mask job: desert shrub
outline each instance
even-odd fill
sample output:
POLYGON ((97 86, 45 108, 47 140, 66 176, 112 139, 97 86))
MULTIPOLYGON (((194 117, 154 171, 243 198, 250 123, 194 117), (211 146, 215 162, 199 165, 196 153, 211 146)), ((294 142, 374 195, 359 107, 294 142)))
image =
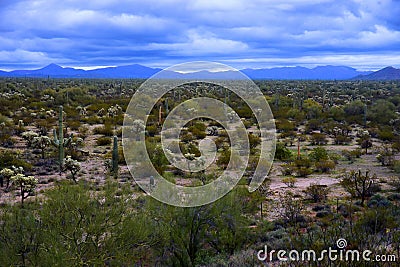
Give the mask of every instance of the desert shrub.
POLYGON ((319 161, 315 162, 315 170, 323 173, 327 173, 333 170, 336 166, 335 162, 331 160, 322 160, 324 161, 319 161))
POLYGON ((292 152, 282 143, 277 143, 276 145, 275 158, 283 161, 287 161, 291 159, 292 159, 292 152))
POLYGON ((355 225, 355 229, 362 229, 362 234, 371 234, 384 233, 388 228, 392 228, 395 224, 394 218, 390 213, 387 208, 383 207, 378 208, 373 208, 368 210, 364 212, 355 225))
POLYGON ((352 171, 348 173, 345 173, 343 178, 340 183, 344 188, 348 192, 354 197, 361 197, 361 205, 363 206, 366 198, 372 195, 380 189, 378 184, 375 183, 377 178, 375 174, 371 176, 368 170, 363 174, 360 169, 359 171, 352 171))
POLYGON ((295 130, 295 125, 294 123, 284 119, 282 120, 277 121, 276 125, 277 131, 282 133, 291 132, 295 130))
POLYGON ((400 193, 393 193, 388 196, 388 200, 395 201, 400 201, 400 193))
POLYGON ((29 163, 20 158, 20 154, 17 152, 7 150, 3 150, 1 151, 0 152, 0 168, 9 168, 12 166, 19 167, 23 167, 24 170, 28 170, 28 171, 32 169, 32 165, 29 163))
POLYGON ((319 133, 314 133, 311 135, 310 142, 311 140, 311 145, 324 145, 328 142, 327 141, 325 134, 319 133))
POLYGON ((192 133, 182 133, 180 137, 180 140, 185 143, 188 143, 194 140, 195 138, 192 133))
POLYGON ((188 154, 186 153, 193 154, 197 157, 201 156, 201 152, 200 151, 195 143, 191 142, 187 144, 182 142, 179 142, 179 146, 181 151, 182 151, 182 154, 188 154))
POLYGON ((89 128, 85 126, 81 126, 80 128, 79 126, 78 133, 78 137, 82 138, 84 141, 88 135, 89 129, 89 128))
POLYGON ((219 149, 223 148, 225 143, 228 142, 229 138, 228 140, 226 137, 219 137, 214 140, 217 150, 218 149, 219 149))
POLYGON ((280 215, 286 224, 296 224, 304 219, 301 213, 304 209, 304 206, 301 200, 294 197, 293 193, 287 191, 282 195, 279 198, 279 203, 280 215))
POLYGON ((395 173, 400 174, 400 160, 396 160, 393 162, 393 166, 392 168, 395 173))
POLYGON ((327 150, 325 148, 321 147, 315 147, 317 148, 313 148, 313 149, 309 155, 309 158, 312 160, 317 162, 323 160, 327 160, 329 159, 327 150))
POLYGON ((378 138, 382 140, 383 141, 392 141, 394 138, 395 137, 393 131, 390 127, 386 127, 378 131, 378 138))
POLYGON ((230 148, 225 148, 221 153, 218 158, 216 162, 217 165, 221 167, 226 167, 228 165, 230 158, 231 153, 230 148))
POLYGON ((330 190, 329 189, 326 185, 322 185, 315 183, 311 183, 310 186, 307 187, 305 191, 306 195, 310 197, 313 201, 314 202, 320 202, 326 200, 328 194, 330 190))
POLYGON ((81 125, 81 122, 78 120, 72 120, 67 122, 67 126, 72 130, 74 131, 78 131, 81 125))
POLYGON ((348 151, 350 150, 344 150, 343 149, 342 154, 344 158, 352 163, 354 162, 356 158, 360 158, 362 154, 362 151, 359 149, 355 149, 355 150, 348 151))
POLYGON ((97 116, 89 116, 87 117, 82 119, 82 121, 83 121, 89 124, 90 125, 92 125, 102 123, 103 120, 101 120, 103 119, 97 116))
POLYGON ((99 137, 98 139, 97 137, 96 144, 99 146, 105 146, 110 145, 112 141, 111 142, 111 138, 107 137, 99 137))
POLYGON ((252 125, 253 123, 249 120, 245 120, 243 121, 242 121, 244 126, 245 126, 246 129, 249 129, 252 125))
POLYGON ((334 139, 334 144, 337 145, 349 144, 351 141, 351 137, 343 135, 336 135, 334 139))
POLYGON ((206 137, 206 134, 205 129, 200 129, 196 127, 191 126, 190 128, 189 126, 189 130, 196 139, 202 139, 206 137))
POLYGON ((107 123, 103 126, 97 127, 93 129, 93 134, 99 134, 107 136, 111 136, 110 137, 114 135, 113 129, 111 124, 107 123))
POLYGON ((387 207, 391 205, 391 202, 385 197, 379 194, 375 194, 368 200, 367 205, 367 206, 371 208, 382 207, 387 207))
POLYGON ((311 174, 313 171, 311 168, 312 163, 311 162, 307 157, 301 157, 300 159, 296 159, 294 162, 283 165, 283 173, 286 175, 292 175, 298 177, 305 177, 311 174))
POLYGON ((297 181, 295 177, 286 177, 282 179, 282 182, 287 185, 287 186, 291 188, 295 187, 295 185, 296 181, 297 181))
POLYGON ((153 165, 158 172, 162 175, 166 169, 167 166, 169 162, 164 153, 162 146, 159 144, 146 141, 146 148, 150 159, 153 165))
POLYGON ((248 134, 249 144, 250 149, 255 149, 261 142, 261 138, 258 136, 254 134, 250 134, 252 133, 248 134))
POLYGON ((154 124, 152 125, 150 125, 146 126, 146 131, 147 135, 152 137, 156 135, 158 133, 158 129, 156 125, 154 124))
POLYGON ((398 176, 393 176, 388 183, 390 185, 394 187, 396 191, 400 192, 400 177, 398 176))

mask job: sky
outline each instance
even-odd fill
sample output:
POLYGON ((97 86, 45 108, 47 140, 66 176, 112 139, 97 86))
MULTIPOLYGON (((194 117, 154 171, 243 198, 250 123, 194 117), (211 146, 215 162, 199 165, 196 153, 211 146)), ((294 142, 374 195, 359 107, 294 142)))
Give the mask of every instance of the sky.
POLYGON ((314 67, 318 65, 345 65, 361 70, 376 70, 387 66, 400 67, 400 0, 217 0, 98 0, 94 1, 70 0, 0 0, 0 69, 5 70, 40 68, 52 63, 67 67, 76 67, 88 69, 103 66, 117 66, 137 63, 152 67, 167 67, 174 64, 192 61, 211 61, 223 63, 238 68, 265 68, 287 66, 314 67))

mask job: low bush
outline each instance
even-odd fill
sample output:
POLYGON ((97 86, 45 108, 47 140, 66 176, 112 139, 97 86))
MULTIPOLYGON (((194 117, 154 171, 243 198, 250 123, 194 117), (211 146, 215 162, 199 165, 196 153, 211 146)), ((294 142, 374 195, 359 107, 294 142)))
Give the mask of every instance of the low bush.
POLYGON ((103 146, 110 145, 111 143, 111 138, 107 137, 100 137, 96 140, 96 144, 99 146, 103 146))

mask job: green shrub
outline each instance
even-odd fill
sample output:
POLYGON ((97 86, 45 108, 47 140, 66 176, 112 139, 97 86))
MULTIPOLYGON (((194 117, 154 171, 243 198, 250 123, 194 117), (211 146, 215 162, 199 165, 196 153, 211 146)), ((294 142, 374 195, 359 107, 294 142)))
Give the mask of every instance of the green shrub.
POLYGON ((393 170, 396 174, 400 174, 400 160, 395 160, 394 162, 393 160, 393 164, 392 168, 393 170))
POLYGON ((111 142, 111 138, 107 137, 100 137, 96 140, 96 144, 99 146, 103 146, 110 145, 112 141, 111 142))
POLYGON ((336 165, 334 161, 330 160, 322 160, 324 161, 319 161, 315 162, 315 167, 316 171, 322 172, 323 173, 327 173, 331 171, 335 168, 336 165))
POLYGON ((277 143, 276 145, 275 158, 280 160, 285 161, 291 160, 293 156, 291 151, 282 143, 277 143))
POLYGON ((146 131, 148 135, 148 136, 152 137, 156 135, 158 132, 157 126, 155 125, 150 125, 146 126, 146 131))
POLYGON ((32 165, 29 163, 20 158, 20 154, 17 152, 7 150, 3 150, 1 151, 0 152, 0 168, 9 168, 12 166, 19 167, 23 167, 25 171, 26 170, 30 170, 32 169, 32 165))
POLYGON ((313 201, 314 202, 320 202, 326 200, 328 194, 330 190, 329 189, 326 185, 322 185, 315 183, 311 183, 310 186, 307 187, 305 191, 306 195, 308 195, 313 201))
POLYGON ((111 125, 111 124, 108 123, 103 126, 94 128, 93 130, 93 134, 99 134, 107 136, 111 136, 110 137, 114 135, 113 129, 111 125))
POLYGON ((317 147, 313 149, 309 155, 309 158, 314 161, 317 162, 323 160, 328 160, 328 153, 326 149, 322 147, 317 147))

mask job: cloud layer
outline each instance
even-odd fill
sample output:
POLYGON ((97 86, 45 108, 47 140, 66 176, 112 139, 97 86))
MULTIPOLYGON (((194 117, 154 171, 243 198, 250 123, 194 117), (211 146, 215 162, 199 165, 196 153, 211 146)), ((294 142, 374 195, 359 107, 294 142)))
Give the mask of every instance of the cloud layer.
POLYGON ((60 1, 50 0, 0 1, 0 69, 12 69, 31 67, 40 67, 50 63, 55 63, 65 66, 80 66, 85 67, 119 65, 135 63, 160 67, 192 60, 208 60, 224 62, 240 68, 247 67, 264 67, 297 65, 310 66, 329 64, 352 66, 361 69, 376 69, 387 65, 400 66, 400 0, 324 0, 320 1, 308 0, 255 0, 251 1, 237 0, 196 0, 192 1, 176 0, 150 0, 146 1, 106 0, 91 1, 71 0, 60 1))

